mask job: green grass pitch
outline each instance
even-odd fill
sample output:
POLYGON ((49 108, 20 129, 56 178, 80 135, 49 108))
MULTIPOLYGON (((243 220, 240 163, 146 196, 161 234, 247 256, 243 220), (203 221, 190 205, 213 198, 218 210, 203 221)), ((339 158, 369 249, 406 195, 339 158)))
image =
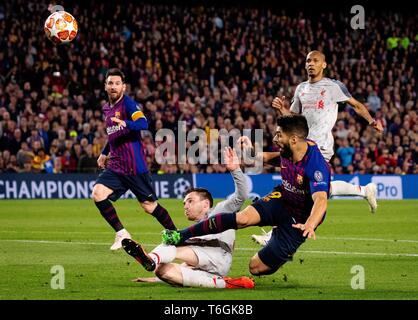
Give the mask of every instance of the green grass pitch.
MULTIPOLYGON (((287 264, 273 275, 255 278, 256 286, 255 290, 231 290, 172 287, 164 283, 136 283, 129 281, 136 277, 152 276, 123 251, 112 252, 108 249, 113 242, 114 234, 90 200, 26 200, 18 201, 0 200, 0 299, 109 299, 174 300, 253 299, 418 299, 418 200, 380 201, 378 213, 369 214, 366 202, 353 200, 330 200, 326 221, 317 229, 317 240, 306 240, 295 256, 293 262, 287 264), (56 265, 63 266, 65 273, 64 289, 51 289, 51 268, 56 265), (353 289, 351 285, 355 273, 351 273, 354 266, 363 266, 365 283, 364 289, 353 289)), ((142 243, 149 250, 159 243, 162 228, 154 218, 145 214, 135 200, 119 200, 115 205, 122 221, 134 238, 142 243)), ((254 227, 237 231, 236 248, 230 276, 248 275, 248 260, 260 247, 251 241, 250 234, 259 233, 259 228, 254 227)), ((183 215, 181 200, 159 200, 171 213, 178 227, 190 225, 183 215)))

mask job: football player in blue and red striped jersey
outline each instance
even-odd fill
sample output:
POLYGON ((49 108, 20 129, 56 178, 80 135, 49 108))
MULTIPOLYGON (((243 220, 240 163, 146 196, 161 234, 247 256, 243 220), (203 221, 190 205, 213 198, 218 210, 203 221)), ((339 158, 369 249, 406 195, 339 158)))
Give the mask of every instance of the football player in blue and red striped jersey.
POLYGON ((124 74, 121 70, 114 68, 107 71, 105 82, 105 87, 109 100, 103 107, 106 129, 108 136, 108 141, 97 161, 99 167, 105 170, 99 176, 94 185, 92 195, 95 204, 104 218, 113 228, 116 232, 115 241, 110 250, 116 250, 122 247, 121 241, 125 238, 132 238, 122 224, 111 201, 115 201, 129 189, 134 193, 144 210, 155 217, 165 229, 176 229, 173 221, 165 208, 158 204, 156 195, 153 188, 150 174, 145 160, 140 131, 148 129, 148 123, 140 105, 125 94, 126 87, 124 74))

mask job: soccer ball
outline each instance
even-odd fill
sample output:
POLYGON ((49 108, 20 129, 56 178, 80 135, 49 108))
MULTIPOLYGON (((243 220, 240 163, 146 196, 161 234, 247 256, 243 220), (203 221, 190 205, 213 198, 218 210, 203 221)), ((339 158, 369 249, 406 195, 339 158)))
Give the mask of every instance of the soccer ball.
POLYGON ((78 31, 78 25, 76 20, 72 15, 65 11, 56 11, 49 16, 46 20, 44 26, 45 33, 49 40, 57 44, 62 44, 71 42, 76 36, 78 31))

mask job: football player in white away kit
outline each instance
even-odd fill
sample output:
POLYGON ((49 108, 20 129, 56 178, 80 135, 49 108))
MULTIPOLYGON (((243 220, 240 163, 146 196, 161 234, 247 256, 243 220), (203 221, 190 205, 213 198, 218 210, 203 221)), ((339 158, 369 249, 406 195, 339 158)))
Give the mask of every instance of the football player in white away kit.
MULTIPOLYGON (((291 103, 290 110, 285 107, 285 97, 280 98, 276 96, 271 105, 283 115, 294 113, 305 115, 309 128, 309 133, 308 138, 316 142, 324 158, 329 162, 333 155, 334 140, 332 130, 336 122, 338 114, 338 102, 346 102, 354 108, 355 112, 364 118, 373 128, 379 132, 383 132, 382 125, 374 120, 364 105, 352 97, 343 83, 337 80, 326 78, 323 76, 323 72, 327 65, 325 59, 325 55, 318 51, 310 51, 306 58, 305 68, 308 74, 308 80, 299 84, 296 89, 291 103)), ((370 183, 365 186, 356 186, 344 181, 331 181, 331 187, 330 196, 360 196, 367 200, 372 214, 376 211, 377 207, 376 194, 376 184, 370 183)), ((270 238, 272 232, 266 233, 263 230, 264 234, 260 235, 252 235, 252 239, 261 245, 265 245, 270 238)), ((264 161, 268 161, 278 156, 278 153, 269 153, 263 156, 264 161)))
MULTIPOLYGON (((230 229, 221 233, 191 238, 181 246, 166 245, 162 244, 156 247, 148 254, 140 244, 130 239, 122 239, 122 244, 126 252, 135 258, 148 271, 154 271, 157 278, 137 278, 136 282, 150 282, 163 281, 173 285, 196 287, 219 288, 233 289, 238 288, 254 288, 254 282, 251 278, 245 277, 232 278, 226 277, 231 267, 235 238, 235 230, 230 229), (174 259, 182 260, 182 264, 174 263, 174 259)), ((239 160, 235 152, 229 147, 224 151, 226 167, 231 173, 235 186, 235 193, 228 199, 219 203, 212 209, 213 200, 211 194, 204 188, 193 188, 188 190, 183 201, 185 214, 188 220, 197 222, 219 213, 226 212, 238 212, 248 197, 248 187, 245 176, 240 168, 239 160)))

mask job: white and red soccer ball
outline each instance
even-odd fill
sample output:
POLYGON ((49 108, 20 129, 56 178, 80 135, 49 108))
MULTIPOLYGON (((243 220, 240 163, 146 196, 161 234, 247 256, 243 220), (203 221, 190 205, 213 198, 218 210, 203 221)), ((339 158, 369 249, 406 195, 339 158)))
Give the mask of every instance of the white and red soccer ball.
POLYGON ((78 31, 78 23, 72 15, 65 11, 56 11, 49 16, 46 20, 44 25, 44 29, 47 36, 50 40, 56 44, 62 44, 71 42, 76 36, 78 31))

